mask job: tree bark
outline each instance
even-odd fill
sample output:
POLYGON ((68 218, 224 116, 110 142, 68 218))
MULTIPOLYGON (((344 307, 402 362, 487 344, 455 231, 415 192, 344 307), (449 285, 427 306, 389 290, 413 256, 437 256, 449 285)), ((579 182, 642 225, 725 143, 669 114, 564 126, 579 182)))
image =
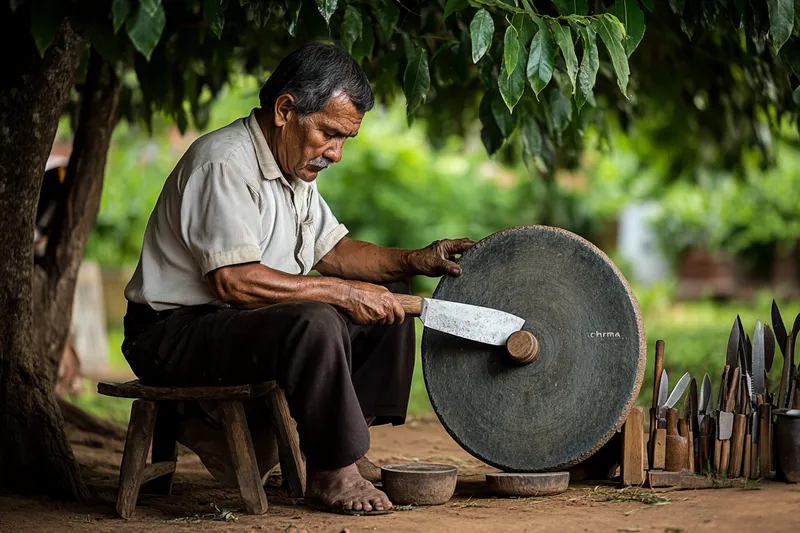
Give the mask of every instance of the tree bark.
POLYGON ((82 89, 78 119, 70 158, 64 182, 65 194, 61 197, 54 219, 54 226, 51 230, 46 255, 34 269, 33 309, 38 321, 34 328, 34 334, 51 378, 55 379, 71 323, 75 286, 86 242, 95 223, 100 203, 107 154, 113 130, 118 118, 119 82, 113 67, 104 61, 96 51, 91 51, 86 79, 82 89))
POLYGON ((33 231, 36 207, 46 161, 56 132, 59 117, 70 92, 83 42, 66 21, 62 22, 53 43, 42 58, 38 55, 28 31, 28 25, 9 13, 6 2, 0 12, 0 40, 7 51, 0 88, 0 251, 0 307, 4 315, 0 323, 0 461, 0 486, 21 493, 48 493, 54 497, 66 499, 87 499, 88 492, 80 477, 79 468, 65 435, 62 416, 52 392, 53 382, 40 356, 41 352, 33 337, 32 290, 33 258, 33 231))

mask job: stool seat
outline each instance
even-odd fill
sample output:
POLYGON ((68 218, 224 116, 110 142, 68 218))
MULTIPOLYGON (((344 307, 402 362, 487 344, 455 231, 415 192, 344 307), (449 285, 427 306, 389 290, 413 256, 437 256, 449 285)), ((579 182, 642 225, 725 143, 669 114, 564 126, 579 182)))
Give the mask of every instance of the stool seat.
POLYGON ((99 382, 97 389, 100 395, 134 399, 125 444, 120 472, 116 509, 120 517, 129 518, 134 512, 140 491, 170 495, 177 462, 177 401, 207 401, 218 404, 223 428, 246 511, 251 514, 264 514, 268 506, 242 401, 264 397, 270 408, 276 431, 281 468, 290 497, 302 497, 305 492, 305 466, 294 421, 291 417, 284 393, 274 381, 250 385, 173 387, 143 385, 137 380, 123 383, 99 382), (152 443, 151 465, 145 464, 152 443))

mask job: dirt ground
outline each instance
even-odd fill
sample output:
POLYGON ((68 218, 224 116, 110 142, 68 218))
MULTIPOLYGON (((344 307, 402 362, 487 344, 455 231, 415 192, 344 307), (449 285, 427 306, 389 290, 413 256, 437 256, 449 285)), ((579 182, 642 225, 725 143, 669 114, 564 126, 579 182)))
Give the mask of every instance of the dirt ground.
POLYGON ((67 532, 188 532, 193 530, 254 533, 359 532, 455 531, 459 533, 566 531, 672 532, 679 531, 798 531, 800 527, 800 485, 761 482, 742 488, 690 491, 630 489, 620 490, 608 485, 573 483, 566 493, 553 497, 514 499, 495 498, 486 492, 482 474, 494 470, 471 457, 451 439, 433 416, 410 421, 405 426, 373 428, 372 460, 380 464, 417 461, 456 464, 459 468, 459 483, 455 497, 444 506, 420 507, 375 517, 350 517, 314 511, 284 496, 277 474, 268 481, 269 511, 263 516, 242 515, 239 495, 215 482, 192 453, 184 450, 180 458, 172 497, 142 495, 132 520, 116 519, 114 508, 117 475, 123 443, 75 431, 70 436, 86 480, 98 501, 89 505, 27 499, 0 494, 0 533, 67 532))

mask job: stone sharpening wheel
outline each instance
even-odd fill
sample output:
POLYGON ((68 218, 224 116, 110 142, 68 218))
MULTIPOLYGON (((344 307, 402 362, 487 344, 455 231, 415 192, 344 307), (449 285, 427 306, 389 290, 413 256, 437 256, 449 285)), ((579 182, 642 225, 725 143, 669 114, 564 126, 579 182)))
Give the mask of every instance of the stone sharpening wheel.
POLYGON ((466 451, 486 463, 508 472, 545 472, 568 469, 586 459, 601 448, 623 424, 638 395, 646 365, 646 340, 639 307, 623 275, 603 252, 584 239, 565 230, 544 226, 511 228, 486 237, 461 257, 462 276, 441 278, 433 298, 493 308, 514 314, 526 320, 523 328, 538 341, 538 357, 524 365, 510 358, 506 347, 481 344, 425 328, 422 340, 422 363, 426 386, 434 409, 446 430, 466 451))

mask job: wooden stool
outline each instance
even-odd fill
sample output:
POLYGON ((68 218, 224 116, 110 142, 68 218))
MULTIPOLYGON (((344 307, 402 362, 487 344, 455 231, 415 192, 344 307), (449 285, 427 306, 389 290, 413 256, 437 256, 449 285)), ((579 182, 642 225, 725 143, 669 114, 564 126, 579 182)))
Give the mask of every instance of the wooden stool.
POLYGON ((124 383, 98 383, 98 394, 134 399, 121 465, 116 509, 120 517, 128 518, 133 514, 141 486, 143 492, 170 495, 177 461, 177 401, 210 401, 219 403, 223 426, 246 511, 251 514, 262 514, 267 511, 268 505, 257 463, 251 436, 241 401, 264 397, 271 406, 276 430, 281 469, 290 497, 303 497, 305 490, 305 466, 299 446, 299 439, 283 392, 274 381, 253 385, 210 387, 155 387, 143 385, 136 380, 124 383), (152 441, 152 464, 146 465, 146 459, 152 441))

